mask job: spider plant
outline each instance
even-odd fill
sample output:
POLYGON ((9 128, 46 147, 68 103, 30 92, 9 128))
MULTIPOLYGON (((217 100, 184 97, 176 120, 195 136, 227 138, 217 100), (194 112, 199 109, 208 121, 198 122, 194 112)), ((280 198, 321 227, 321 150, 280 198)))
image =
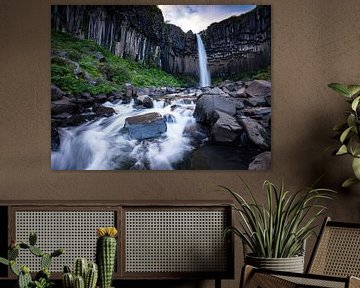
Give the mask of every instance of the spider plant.
POLYGON ((327 189, 323 189, 305 188, 295 193, 285 190, 283 183, 279 189, 270 181, 266 180, 263 185, 267 193, 267 205, 264 206, 258 203, 253 193, 242 179, 247 193, 251 198, 251 202, 246 201, 241 195, 224 186, 219 186, 227 191, 235 198, 236 202, 232 207, 240 214, 240 227, 230 227, 225 230, 226 234, 232 232, 243 240, 243 243, 249 247, 252 252, 251 256, 270 258, 286 258, 301 255, 305 241, 314 232, 316 219, 324 213, 326 207, 318 204, 318 200, 327 199, 332 199, 331 195, 334 191, 327 189))

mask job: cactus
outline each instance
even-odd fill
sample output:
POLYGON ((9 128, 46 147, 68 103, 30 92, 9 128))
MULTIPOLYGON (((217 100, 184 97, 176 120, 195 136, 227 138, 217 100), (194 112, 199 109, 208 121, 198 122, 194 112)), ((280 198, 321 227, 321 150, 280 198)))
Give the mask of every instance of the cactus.
POLYGON ((31 246, 35 246, 37 241, 37 237, 36 233, 32 232, 31 232, 29 236, 29 243, 31 246))
POLYGON ((10 261, 11 260, 15 261, 19 254, 19 246, 16 245, 16 246, 8 251, 8 255, 10 261))
POLYGON ((55 250, 55 251, 51 253, 51 257, 57 257, 64 253, 64 250, 62 249, 59 249, 55 250))
POLYGON ((71 268, 70 267, 66 265, 65 267, 64 265, 63 273, 71 273, 71 268))
POLYGON ((18 284, 19 288, 28 288, 32 282, 32 279, 30 274, 29 271, 28 266, 27 268, 28 272, 26 272, 22 270, 19 275, 18 282, 18 284))
POLYGON ((74 273, 71 273, 71 270, 69 266, 64 266, 63 280, 63 284, 64 288, 75 288, 75 280, 78 286, 84 285, 83 288, 95 288, 96 286, 98 275, 98 269, 96 263, 92 263, 86 264, 88 263, 87 259, 83 258, 77 258, 74 264, 74 273), (82 279, 83 284, 82 282, 78 279, 82 279))
POLYGON ((75 288, 85 288, 85 285, 84 280, 82 276, 78 276, 78 275, 74 277, 73 286, 75 288))
POLYGON ((42 257, 44 253, 37 247, 35 246, 30 246, 29 249, 30 252, 34 255, 38 257, 42 257))
POLYGON ((66 288, 73 288, 74 286, 74 277, 72 273, 68 272, 66 273, 64 273, 63 276, 62 281, 63 279, 63 287, 66 288))
POLYGON ((25 249, 29 249, 30 245, 29 245, 25 243, 20 243, 19 246, 20 248, 25 249))
POLYGON ((9 260, 2 257, 0 257, 0 263, 8 266, 10 264, 9 260))
POLYGON ((49 279, 51 274, 48 268, 45 268, 41 270, 35 275, 35 280, 40 281, 42 278, 47 280, 49 279))
POLYGON ((45 269, 45 268, 49 269, 52 261, 52 258, 50 254, 45 253, 41 258, 41 264, 40 262, 41 269, 45 269))
POLYGON ((96 257, 97 263, 99 270, 99 282, 101 288, 110 288, 111 286, 112 276, 114 269, 116 254, 116 238, 117 232, 116 228, 112 227, 105 228, 98 228, 97 233, 99 237, 97 241, 96 253, 96 257))
POLYGON ((19 267, 17 266, 15 261, 13 260, 12 259, 9 263, 11 269, 13 273, 17 276, 19 276, 19 275, 21 271, 19 267))
POLYGON ((96 286, 97 281, 98 277, 98 267, 96 263, 89 263, 87 273, 86 271, 85 284, 85 288, 95 288, 96 286))
POLYGON ((85 279, 86 273, 88 266, 88 264, 87 259, 83 258, 78 258, 75 262, 74 268, 74 272, 75 276, 80 276, 84 279, 85 279))
POLYGON ((35 233, 31 233, 29 237, 29 244, 23 242, 17 243, 12 240, 9 248, 8 255, 8 259, 0 257, 0 263, 9 266, 12 271, 18 278, 18 284, 19 288, 38 287, 42 283, 51 285, 50 278, 50 273, 49 268, 53 257, 57 257, 63 254, 63 249, 59 249, 50 254, 45 253, 35 246, 37 237, 35 233), (41 270, 35 275, 35 282, 32 280, 29 267, 25 266, 19 267, 16 262, 20 249, 28 250, 29 252, 38 257, 41 257, 41 264, 40 262, 41 270))

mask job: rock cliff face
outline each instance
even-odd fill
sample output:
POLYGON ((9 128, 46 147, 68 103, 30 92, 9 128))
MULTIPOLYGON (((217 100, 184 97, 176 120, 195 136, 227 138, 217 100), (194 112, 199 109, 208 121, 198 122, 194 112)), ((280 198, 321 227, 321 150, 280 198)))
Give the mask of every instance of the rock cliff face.
MULTIPOLYGON (((127 57, 132 59, 161 67, 168 72, 198 76, 198 62, 196 36, 190 31, 185 33, 177 26, 165 23, 160 9, 155 6, 146 5, 128 6, 124 5, 114 6, 109 5, 99 6, 75 6, 53 5, 51 24, 53 30, 66 31, 81 39, 91 39, 121 57, 127 57)), ((215 23, 200 33, 205 40, 205 45, 208 55, 211 75, 224 77, 241 72, 253 70, 270 65, 270 6, 260 6, 244 15, 227 19, 219 23, 215 23)))
POLYGON ((205 44, 207 52, 209 67, 212 76, 224 77, 231 75, 235 75, 244 72, 253 71, 270 65, 271 43, 271 11, 270 6, 258 6, 257 8, 243 15, 235 16, 209 26, 206 30, 200 33, 205 39, 205 44))

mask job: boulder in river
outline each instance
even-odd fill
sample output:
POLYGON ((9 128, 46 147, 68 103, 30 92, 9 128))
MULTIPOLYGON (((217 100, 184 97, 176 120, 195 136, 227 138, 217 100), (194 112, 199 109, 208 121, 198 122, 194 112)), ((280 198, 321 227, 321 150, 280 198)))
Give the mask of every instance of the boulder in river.
POLYGON ((96 102, 100 103, 103 103, 107 101, 108 100, 108 96, 105 94, 99 94, 95 96, 94 95, 94 100, 95 98, 96 102))
POLYGON ((93 106, 93 110, 96 115, 96 116, 101 117, 108 117, 112 116, 115 112, 115 111, 113 108, 109 107, 101 106, 97 104, 93 106))
POLYGON ((136 103, 137 105, 141 105, 146 108, 153 108, 154 104, 153 105, 153 100, 151 99, 152 98, 146 95, 141 95, 143 96, 138 96, 136 99, 136 103))
POLYGON ((125 96, 127 98, 132 98, 134 95, 135 97, 136 91, 132 85, 133 84, 127 83, 124 84, 125 96))
POLYGON ((51 106, 51 114, 53 115, 57 115, 66 112, 72 114, 72 113, 76 113, 78 109, 77 105, 70 99, 66 97, 64 97, 60 100, 52 101, 51 106))
POLYGON ((55 85, 52 84, 51 87, 51 99, 52 101, 59 100, 66 94, 60 89, 60 88, 55 85))
POLYGON ((149 139, 159 137, 163 133, 167 131, 167 125, 165 120, 160 113, 153 112, 152 113, 148 113, 136 116, 126 118, 124 127, 127 131, 130 137, 139 140, 149 139))
POLYGON ((247 95, 248 95, 251 97, 261 97, 265 98, 266 97, 270 97, 271 93, 271 82, 264 80, 254 80, 249 84, 245 91, 247 95))
POLYGON ((267 151, 256 156, 254 160, 250 163, 248 169, 251 170, 264 170, 271 169, 271 152, 267 151))
POLYGON ((215 124, 211 127, 211 134, 213 138, 214 141, 224 143, 232 143, 239 137, 242 132, 243 128, 236 120, 235 118, 225 113, 218 111, 217 110, 217 115, 218 113, 219 117, 215 124))
POLYGON ((230 97, 226 97, 222 95, 203 94, 197 102, 195 107, 194 116, 197 121, 198 122, 211 125, 217 120, 218 116, 216 115, 216 111, 221 111, 233 117, 236 113, 236 102, 231 99, 230 97))
POLYGON ((271 145, 270 136, 270 132, 255 120, 249 117, 241 116, 242 117, 238 117, 238 119, 240 123, 244 128, 248 137, 254 144, 263 149, 269 149, 271 145))
POLYGON ((147 87, 139 87, 141 88, 137 88, 136 95, 138 96, 149 95, 150 93, 150 89, 147 87))

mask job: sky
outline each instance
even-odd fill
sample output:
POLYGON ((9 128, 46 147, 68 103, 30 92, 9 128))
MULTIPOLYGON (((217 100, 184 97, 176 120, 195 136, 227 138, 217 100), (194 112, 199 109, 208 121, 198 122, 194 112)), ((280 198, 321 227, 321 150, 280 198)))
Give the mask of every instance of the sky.
POLYGON ((239 15, 247 12, 255 8, 255 5, 157 5, 162 11, 165 21, 180 27, 184 32, 188 32, 190 30, 195 33, 199 32, 206 29, 209 25, 215 22, 219 22, 234 15, 239 15))

